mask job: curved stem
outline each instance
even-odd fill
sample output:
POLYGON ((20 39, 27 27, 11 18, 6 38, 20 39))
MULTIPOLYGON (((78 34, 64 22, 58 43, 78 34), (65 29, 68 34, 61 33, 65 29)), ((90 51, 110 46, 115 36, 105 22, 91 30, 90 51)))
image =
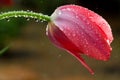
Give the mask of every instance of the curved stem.
POLYGON ((49 22, 50 21, 50 17, 46 15, 44 15, 40 13, 33 12, 31 11, 32 12, 28 11, 8 11, 10 12, 5 12, 0 14, 0 20, 5 19, 7 19, 11 17, 19 17, 32 18, 43 21, 48 21, 49 22))
MULTIPOLYGON (((5 19, 11 18, 12 17, 16 17, 14 18, 19 17, 32 18, 37 20, 44 21, 48 21, 49 22, 50 21, 50 17, 46 15, 39 13, 34 12, 30 11, 32 12, 28 11, 8 11, 10 12, 5 12, 0 14, 0 20, 5 19)), ((1 50, 0 51, 0 55, 5 52, 5 51, 9 49, 10 46, 8 46, 6 47, 1 50)))

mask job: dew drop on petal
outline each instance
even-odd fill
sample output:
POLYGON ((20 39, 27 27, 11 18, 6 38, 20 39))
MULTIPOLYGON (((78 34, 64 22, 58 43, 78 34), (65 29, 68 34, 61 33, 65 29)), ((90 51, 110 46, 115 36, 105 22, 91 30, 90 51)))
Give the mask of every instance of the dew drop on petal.
POLYGON ((77 36, 75 35, 77 34, 72 34, 73 37, 77 36))
POLYGON ((77 15, 74 17, 79 18, 77 15))
POLYGON ((71 11, 71 9, 69 8, 66 9, 69 11, 71 11))
POLYGON ((109 45, 110 43, 110 41, 108 39, 106 40, 109 45))
POLYGON ((91 16, 88 18, 92 19, 94 17, 91 16))
POLYGON ((58 15, 61 15, 63 13, 60 11, 59 10, 58 15))

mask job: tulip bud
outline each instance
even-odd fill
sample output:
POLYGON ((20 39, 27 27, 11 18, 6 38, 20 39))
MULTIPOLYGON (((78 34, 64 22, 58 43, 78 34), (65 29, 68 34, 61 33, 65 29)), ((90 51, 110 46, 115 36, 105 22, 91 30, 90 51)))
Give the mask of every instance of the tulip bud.
POLYGON ((83 65, 85 67, 92 73, 90 74, 94 74, 93 70, 85 63, 84 59, 80 56, 84 54, 95 59, 100 60, 106 61, 109 60, 110 56, 110 53, 112 49, 110 45, 110 44, 113 40, 113 38, 110 26, 109 25, 106 21, 105 19, 104 19, 100 16, 94 12, 85 8, 81 6, 73 5, 67 5, 59 7, 55 10, 55 11, 51 16, 51 20, 48 24, 47 28, 47 32, 46 32, 48 36, 53 43, 60 48, 61 48, 67 51, 78 59, 83 65))

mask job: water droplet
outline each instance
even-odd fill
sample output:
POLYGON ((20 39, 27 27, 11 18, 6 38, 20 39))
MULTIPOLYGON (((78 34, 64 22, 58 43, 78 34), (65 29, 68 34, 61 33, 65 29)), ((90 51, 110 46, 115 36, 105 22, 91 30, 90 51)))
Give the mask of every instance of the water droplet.
POLYGON ((15 18, 17 18, 17 15, 15 15, 15 18))
POLYGON ((105 26, 105 23, 101 24, 104 26, 105 26))
POLYGON ((32 16, 30 16, 30 18, 35 18, 32 16))
POLYGON ((21 15, 18 15, 18 17, 21 17, 21 15))
POLYGON ((92 19, 94 17, 91 16, 88 18, 92 19))
POLYGON ((43 21, 46 21, 44 18, 43 21))
POLYGON ((30 10, 27 10, 28 13, 30 10))
POLYGON ((83 21, 86 21, 86 18, 83 18, 83 21))
POLYGON ((78 18, 78 16, 74 16, 77 18, 78 18))
POLYGON ((36 18, 35 22, 39 22, 38 18, 37 20, 36 18))
POLYGON ((85 48, 88 46, 86 44, 82 46, 85 48))
POLYGON ((23 17, 27 18, 28 16, 27 15, 23 15, 23 17))
POLYGON ((71 34, 69 33, 66 34, 69 36, 71 36, 71 34))
POLYGON ((42 19, 41 22, 44 22, 42 19))
POLYGON ((26 18, 27 21, 31 20, 29 19, 31 18, 26 18))
POLYGON ((58 14, 61 15, 62 13, 63 12, 59 11, 58 14))
POLYGON ((77 34, 73 34, 73 37, 77 36, 75 35, 77 34))
POLYGON ((110 43, 110 41, 108 39, 106 40, 109 45, 110 43))
POLYGON ((9 20, 11 19, 7 19, 7 22, 11 21, 9 20))
POLYGON ((89 11, 88 14, 87 12, 88 16, 90 15, 89 11))
POLYGON ((90 23, 87 21, 86 23, 89 25, 90 23))
POLYGON ((29 11, 32 13, 34 11, 29 11))
POLYGON ((69 8, 66 9, 69 11, 71 11, 71 9, 69 8))

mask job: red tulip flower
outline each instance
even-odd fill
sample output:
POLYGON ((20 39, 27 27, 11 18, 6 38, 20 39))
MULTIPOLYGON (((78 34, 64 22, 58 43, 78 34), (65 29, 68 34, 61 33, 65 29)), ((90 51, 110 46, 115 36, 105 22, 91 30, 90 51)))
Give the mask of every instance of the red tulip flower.
POLYGON ((55 10, 55 11, 51 16, 51 20, 48 24, 47 29, 47 34, 50 39, 54 44, 60 48, 61 48, 67 51, 79 60, 83 66, 87 68, 91 73, 92 74, 94 74, 94 71, 89 67, 81 56, 82 55, 84 54, 95 59, 100 60, 106 61, 109 60, 110 56, 110 53, 112 49, 110 45, 110 44, 113 40, 113 38, 110 26, 109 25, 106 21, 105 19, 104 19, 99 15, 92 11, 80 6, 74 5, 67 5, 59 7, 55 10))

